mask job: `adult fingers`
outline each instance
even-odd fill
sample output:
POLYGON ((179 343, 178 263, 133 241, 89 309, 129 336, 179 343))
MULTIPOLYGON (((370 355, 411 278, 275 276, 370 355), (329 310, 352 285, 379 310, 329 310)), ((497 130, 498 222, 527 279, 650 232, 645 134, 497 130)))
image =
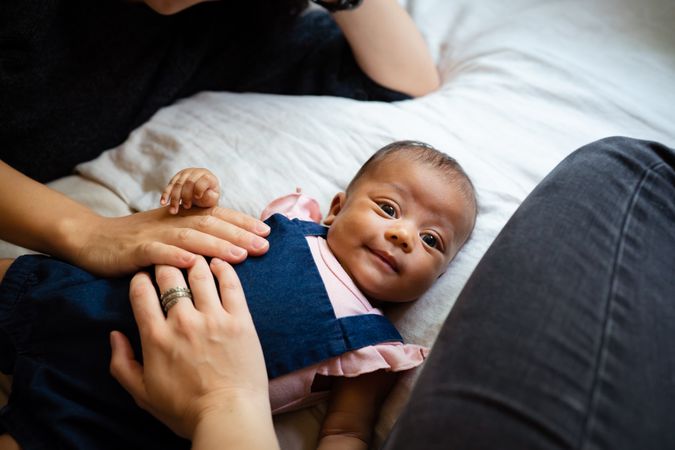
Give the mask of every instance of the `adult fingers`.
POLYGON ((244 250, 251 255, 262 255, 268 250, 269 244, 266 239, 251 231, 227 220, 213 214, 205 213, 197 209, 181 210, 181 215, 184 220, 175 223, 173 228, 168 228, 164 231, 170 234, 170 239, 164 238, 163 242, 183 248, 192 252, 210 256, 217 256, 232 262, 240 261, 246 256, 232 251, 224 242, 244 250), (239 256, 242 258, 232 261, 231 256, 239 256), (204 233, 210 236, 196 236, 196 233, 204 233), (224 250, 234 254, 229 256, 224 250), (189 214, 189 211, 195 211, 195 214, 189 214), (223 245, 222 249, 218 250, 219 245, 223 245))
POLYGON ((215 207, 208 210, 210 214, 238 227, 246 230, 259 236, 266 236, 269 234, 270 230, 269 226, 262 221, 244 213, 227 208, 221 207, 215 207))
MULTIPOLYGON (((157 265, 155 268, 155 278, 161 294, 163 294, 170 290, 175 288, 184 289, 188 287, 181 271, 176 267, 164 265, 157 265)), ((177 302, 171 307, 167 313, 167 319, 182 314, 187 314, 195 310, 189 297, 183 296, 176 296, 177 302)))
POLYGON ((188 280, 193 296, 193 301, 196 309, 206 314, 214 314, 223 310, 213 276, 208 264, 204 258, 200 256, 192 267, 188 271, 188 280))
POLYGON ((144 272, 138 272, 132 279, 130 283, 130 301, 135 319, 137 323, 142 341, 145 336, 160 333, 166 325, 157 294, 151 280, 150 276, 144 272))
POLYGON ((246 300, 239 278, 231 265, 214 257, 211 262, 211 269, 216 276, 219 284, 221 302, 225 310, 231 314, 236 315, 250 314, 246 300))
MULTIPOLYGON (((254 249, 254 238, 267 236, 270 231, 269 226, 262 221, 244 213, 221 207, 216 206, 209 208, 195 208, 188 210, 181 210, 178 218, 172 215, 167 216, 176 221, 173 225, 192 228, 210 233, 220 237, 226 238, 232 242, 243 243, 242 247, 254 249), (227 236, 222 236, 223 232, 227 236)), ((147 213, 162 215, 167 214, 164 209, 160 208, 147 213)), ((257 240, 261 248, 266 246, 266 240, 257 240)))
MULTIPOLYGON (((104 218, 105 229, 98 234, 102 237, 95 239, 100 248, 96 251, 105 254, 110 261, 105 273, 117 274, 121 272, 134 270, 154 264, 165 264, 183 268, 191 267, 197 254, 213 257, 218 257, 232 263, 238 263, 245 259, 247 254, 258 255, 265 253, 269 246, 268 242, 258 234, 270 229, 265 226, 261 231, 256 229, 256 224, 265 225, 252 217, 223 208, 218 208, 181 210, 179 215, 170 214, 168 206, 119 218, 104 218), (120 257, 128 267, 120 268, 120 257), (109 236, 115 236, 117 241, 112 240, 109 236), (121 250, 123 247, 134 250, 121 250), (119 241, 126 245, 120 247, 119 241)), ((91 271, 102 273, 101 264, 96 262, 106 258, 99 257, 85 262, 91 271)))
POLYGON ((144 382, 144 372, 143 368, 135 359, 134 354, 128 339, 121 333, 117 331, 113 331, 110 335, 110 341, 112 353, 110 364, 110 373, 120 384, 126 390, 130 393, 138 405, 145 408, 147 404, 147 393, 144 382))
POLYGON ((137 247, 135 262, 140 267, 146 267, 152 265, 160 264, 169 265, 181 268, 187 268, 193 265, 197 255, 179 247, 158 242, 153 242, 137 247))
MULTIPOLYGON (((177 228, 166 230, 162 240, 166 241, 168 246, 179 248, 194 254, 221 258, 234 263, 240 262, 246 258, 247 251, 234 243, 230 241, 236 231, 230 232, 221 230, 221 228, 225 228, 229 225, 216 224, 201 228, 205 231, 199 231, 195 228, 202 225, 196 224, 194 228, 177 228)), ((183 265, 176 265, 179 267, 188 267, 183 265)))
POLYGON ((229 242, 245 250, 252 255, 260 255, 265 253, 269 246, 268 241, 263 236, 269 235, 269 227, 264 223, 245 214, 219 207, 214 207, 207 209, 194 209, 181 213, 186 219, 185 226, 207 233, 229 242))

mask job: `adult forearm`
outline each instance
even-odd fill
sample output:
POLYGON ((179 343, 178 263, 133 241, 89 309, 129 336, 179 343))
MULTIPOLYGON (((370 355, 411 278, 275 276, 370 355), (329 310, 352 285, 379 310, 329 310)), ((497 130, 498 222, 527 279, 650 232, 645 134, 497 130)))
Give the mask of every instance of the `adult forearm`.
POLYGON ((78 237, 84 232, 78 223, 95 221, 99 216, 89 209, 64 195, 23 175, 0 160, 0 202, 3 206, 0 216, 0 238, 13 243, 37 251, 63 257, 76 250, 78 237))
POLYGON ((374 80, 383 86, 415 96, 424 95, 438 88, 440 81, 439 75, 426 43, 409 14, 398 4, 397 0, 365 0, 358 8, 334 13, 334 18, 342 30, 351 47, 362 70, 374 80))

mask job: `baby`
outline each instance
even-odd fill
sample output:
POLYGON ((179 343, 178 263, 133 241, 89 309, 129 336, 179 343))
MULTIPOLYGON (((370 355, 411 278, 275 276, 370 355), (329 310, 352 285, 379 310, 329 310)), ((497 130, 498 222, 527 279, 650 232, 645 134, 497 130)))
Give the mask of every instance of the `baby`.
MULTIPOLYGON (((264 352, 269 377, 272 408, 276 414, 299 408, 331 395, 318 447, 366 448, 380 404, 393 383, 395 373, 420 365, 428 350, 403 343, 397 331, 369 301, 410 301, 419 298, 443 272, 473 231, 477 207, 472 183, 456 161, 428 145, 414 141, 399 141, 381 148, 363 165, 345 191, 335 195, 322 225, 318 204, 298 193, 274 201, 263 214, 271 228, 269 253, 259 258, 249 258, 237 268, 264 352)), ((2 371, 15 373, 11 405, 3 410, 0 420, 26 450, 50 438, 46 428, 59 435, 59 439, 75 439, 84 448, 138 448, 162 444, 160 448, 182 448, 186 444, 145 415, 107 373, 108 354, 101 354, 102 342, 113 328, 125 332, 140 355, 133 319, 128 305, 118 299, 127 295, 128 279, 101 280, 62 262, 43 257, 20 257, 9 269, 0 290, 0 304, 29 303, 31 330, 41 329, 39 334, 26 331, 26 314, 17 319, 14 306, 0 310, 0 327, 11 339, 0 340, 2 371), (45 402, 59 413, 35 417, 29 426, 23 421, 45 402), (50 335, 48 329, 65 311, 69 322, 50 335)), ((220 192, 216 177, 205 169, 185 169, 172 178, 160 201, 176 213, 181 202, 183 207, 216 205, 220 192)))

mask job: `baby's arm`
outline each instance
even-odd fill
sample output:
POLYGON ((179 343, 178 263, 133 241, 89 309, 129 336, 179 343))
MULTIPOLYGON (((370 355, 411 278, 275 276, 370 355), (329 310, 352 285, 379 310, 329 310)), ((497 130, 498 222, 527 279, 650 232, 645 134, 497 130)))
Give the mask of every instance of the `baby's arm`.
POLYGON ((219 182, 216 176, 207 169, 201 168, 188 168, 182 170, 175 175, 164 190, 160 200, 161 205, 170 205, 169 211, 173 214, 177 214, 180 205, 187 209, 191 208, 192 204, 201 207, 212 207, 217 205, 219 197, 219 182))
POLYGON ((333 14, 334 19, 341 28, 353 51, 357 62, 361 68, 371 79, 384 86, 416 97, 424 95, 437 89, 440 84, 440 77, 426 43, 409 14, 399 5, 398 0, 364 0, 360 6, 352 10, 340 11, 333 14))
POLYGON ((318 450, 346 450, 367 449, 370 443, 373 427, 383 401, 393 385, 397 375, 394 373, 381 370, 354 378, 337 378, 333 385, 327 413, 322 426, 318 450))

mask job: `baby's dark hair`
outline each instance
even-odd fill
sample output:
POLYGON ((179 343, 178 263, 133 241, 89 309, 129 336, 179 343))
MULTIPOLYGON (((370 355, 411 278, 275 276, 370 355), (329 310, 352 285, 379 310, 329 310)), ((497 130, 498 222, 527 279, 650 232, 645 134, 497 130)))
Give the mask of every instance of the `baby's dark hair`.
POLYGON ((474 206, 474 214, 477 214, 477 203, 475 189, 472 182, 460 164, 453 158, 429 144, 420 141, 410 140, 401 140, 389 144, 376 151, 362 166, 348 185, 347 190, 348 193, 358 180, 383 161, 395 155, 403 156, 411 161, 424 163, 443 172, 447 175, 450 182, 456 184, 465 197, 474 206))

